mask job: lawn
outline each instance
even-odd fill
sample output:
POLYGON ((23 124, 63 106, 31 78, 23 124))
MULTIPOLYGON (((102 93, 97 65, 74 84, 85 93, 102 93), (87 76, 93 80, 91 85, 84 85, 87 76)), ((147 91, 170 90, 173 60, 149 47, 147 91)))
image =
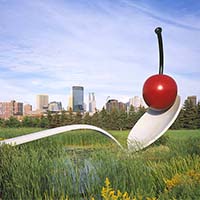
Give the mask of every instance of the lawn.
MULTIPOLYGON (((84 148, 84 146, 89 145, 106 145, 106 146, 111 144, 110 140, 95 131, 87 130, 77 130, 79 131, 74 131, 58 134, 60 135, 53 136, 51 137, 67 145, 77 145, 84 148)), ((195 129, 197 130, 168 130, 164 135, 164 137, 168 137, 169 140, 173 142, 174 141, 183 141, 183 142, 191 139, 192 138, 200 137, 200 129, 195 129)), ((3 139, 10 138, 35 132, 43 130, 44 129, 38 128, 1 128, 0 131, 0 139, 3 139)), ((126 146, 127 138, 130 131, 131 130, 125 130, 121 131, 115 130, 108 130, 108 132, 112 134, 125 148, 126 146)), ((41 139, 44 140, 46 139, 41 139)))
MULTIPOLYGON (((130 199, 144 200, 163 199, 198 199, 200 195, 200 130, 170 130, 154 144, 148 148, 136 153, 131 153, 120 149, 106 137, 93 131, 84 130, 65 133, 36 141, 15 147, 5 146, 0 147, 0 198, 5 199, 73 199, 77 200, 82 199, 130 199)), ((41 130, 42 129, 25 128, 20 129, 0 129, 0 138, 8 138, 23 134, 41 130)), ((108 131, 122 143, 126 148, 126 141, 129 131, 108 131)))
POLYGON ((170 136, 170 138, 175 139, 188 139, 192 137, 200 137, 200 130, 198 129, 194 130, 168 130, 166 134, 170 136))

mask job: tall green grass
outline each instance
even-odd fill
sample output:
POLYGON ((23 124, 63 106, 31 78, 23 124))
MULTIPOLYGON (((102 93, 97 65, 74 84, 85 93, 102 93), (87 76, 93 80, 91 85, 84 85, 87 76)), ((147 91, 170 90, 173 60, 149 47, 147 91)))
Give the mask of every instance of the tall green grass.
POLYGON ((0 128, 0 138, 6 139, 9 138, 16 137, 22 135, 24 135, 30 133, 36 132, 42 130, 41 128, 0 128))
POLYGON ((168 130, 166 134, 168 135, 173 139, 179 140, 184 139, 188 139, 192 137, 200 137, 200 129, 196 129, 194 130, 168 130))
MULTIPOLYGON (((85 199, 89 200, 91 196, 97 199, 101 199, 100 192, 107 176, 111 182, 112 186, 115 190, 126 191, 132 196, 142 196, 143 200, 147 197, 154 197, 158 199, 171 199, 174 197, 177 199, 198 199, 198 185, 187 181, 183 175, 193 170, 198 174, 200 171, 200 153, 199 149, 200 139, 200 131, 192 132, 186 137, 184 132, 171 131, 167 133, 167 139, 142 151, 135 153, 124 152, 120 149, 107 138, 99 134, 92 131, 74 131, 14 147, 7 145, 0 147, 0 198, 5 199, 60 199, 67 196, 71 199, 85 199), (166 191, 166 180, 170 180, 179 173, 182 176, 181 183, 175 185, 173 189, 166 191), (180 141, 178 134, 182 137, 180 141), (190 192, 187 195, 185 191, 190 192)), ((112 134, 121 141, 127 138, 128 132, 112 132, 112 134)), ((2 137, 3 132, 0 132, 0 137, 2 137)), ((9 129, 12 133, 14 135, 13 130, 9 129)))

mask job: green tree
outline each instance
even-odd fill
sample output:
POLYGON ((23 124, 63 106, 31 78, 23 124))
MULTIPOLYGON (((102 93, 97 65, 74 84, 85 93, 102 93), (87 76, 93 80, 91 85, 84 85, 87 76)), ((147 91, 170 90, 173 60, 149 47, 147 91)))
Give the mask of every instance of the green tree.
POLYGON ((130 129, 135 125, 136 121, 136 113, 134 108, 131 104, 128 114, 127 119, 127 128, 130 129))
POLYGON ((197 110, 197 114, 196 125, 199 130, 200 128, 200 103, 199 101, 196 107, 198 108, 196 108, 197 110))
POLYGON ((173 129, 180 129, 184 128, 184 111, 182 108, 177 118, 170 128, 173 129))
POLYGON ((60 120, 60 124, 61 126, 66 125, 67 117, 66 111, 64 110, 62 110, 61 113, 60 120))
POLYGON ((100 126, 101 128, 108 129, 109 127, 110 113, 103 107, 101 111, 99 112, 99 116, 100 126))
POLYGON ((116 130, 119 129, 119 112, 117 108, 113 108, 110 113, 109 128, 110 129, 116 130))
POLYGON ((28 116, 25 116, 22 121, 22 126, 25 127, 33 127, 32 121, 32 117, 28 116))
POLYGON ((61 126, 61 118, 59 114, 57 113, 52 112, 48 112, 47 118, 48 120, 48 124, 49 128, 53 128, 61 126))
POLYGON ((0 127, 3 127, 5 122, 5 120, 1 118, 0 119, 0 127))
POLYGON ((95 112, 92 117, 91 120, 91 124, 95 126, 98 126, 98 128, 101 123, 100 122, 99 112, 95 112))
POLYGON ((40 118, 38 117, 32 117, 32 126, 35 127, 40 127, 40 118))
POLYGON ((74 115, 71 108, 69 111, 65 112, 64 123, 63 125, 69 125, 74 124, 75 120, 74 118, 76 117, 74 115))
POLYGON ((196 127, 196 126, 197 110, 191 101, 187 100, 185 100, 183 108, 183 110, 184 124, 183 128, 190 129, 195 129, 196 127))
POLYGON ((92 118, 89 114, 89 112, 88 112, 84 115, 83 119, 83 123, 86 124, 91 124, 91 118, 92 118))
POLYGON ((127 126, 127 114, 125 110, 120 110, 119 112, 118 125, 120 130, 122 130, 126 128, 127 126))
POLYGON ((139 120, 146 111, 147 110, 143 107, 139 107, 139 109, 136 113, 135 119, 135 123, 139 120))
POLYGON ((74 117, 74 124, 81 124, 82 122, 82 115, 80 111, 76 112, 76 113, 74 117))
POLYGON ((20 127, 21 125, 20 121, 15 118, 16 117, 11 116, 8 120, 5 120, 5 127, 10 127, 8 128, 16 127, 20 127))
POLYGON ((40 118, 40 127, 43 128, 48 128, 48 121, 47 117, 43 116, 40 118))
POLYGON ((61 126, 61 114, 60 116, 57 112, 55 114, 54 112, 53 118, 53 122, 54 120, 55 127, 57 127, 61 126))
POLYGON ((55 126, 53 125, 52 124, 53 120, 52 113, 49 111, 47 111, 47 116, 48 128, 51 128, 55 126))

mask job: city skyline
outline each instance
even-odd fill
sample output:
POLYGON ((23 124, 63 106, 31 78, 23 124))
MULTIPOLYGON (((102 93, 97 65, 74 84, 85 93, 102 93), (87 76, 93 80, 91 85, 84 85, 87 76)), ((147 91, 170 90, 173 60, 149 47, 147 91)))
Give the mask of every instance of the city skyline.
POLYGON ((35 105, 35 94, 48 94, 51 101, 61 101, 66 109, 70 91, 72 85, 84 85, 86 95, 91 91, 95 92, 97 108, 101 109, 105 103, 108 96, 123 102, 128 102, 129 98, 135 96, 142 96, 142 89, 144 81, 151 75, 158 73, 158 49, 157 40, 154 30, 158 25, 163 28, 163 36, 165 59, 164 73, 169 74, 177 81, 179 93, 184 101, 187 96, 194 95, 200 98, 200 69, 198 65, 200 61, 200 19, 200 2, 196 1, 187 2, 167 0, 162 1, 144 0, 139 2, 128 0, 105 1, 79 0, 73 2, 60 0, 55 2, 50 0, 42 2, 38 0, 32 1, 19 0, 7 1, 0 0, 0 82, 2 86, 0 101, 9 101, 13 99, 35 105))
MULTIPOLYGON (((100 111, 104 108, 105 109, 109 112, 113 109, 122 110, 129 112, 129 111, 132 105, 136 112, 140 110, 140 108, 147 108, 147 106, 141 97, 137 96, 130 98, 128 102, 123 102, 116 100, 118 99, 113 99, 107 98, 107 101, 103 108, 99 109, 96 109, 96 103, 95 96, 93 92, 88 94, 88 103, 89 105, 87 110, 86 108, 86 104, 81 100, 83 100, 81 96, 83 95, 84 88, 79 86, 73 86, 72 90, 74 90, 73 94, 75 94, 74 98, 76 103, 66 108, 62 107, 62 102, 58 102, 54 101, 48 103, 49 96, 45 94, 45 95, 40 94, 36 96, 36 104, 38 108, 37 107, 35 111, 32 106, 33 105, 28 104, 24 104, 24 102, 17 102, 16 100, 12 100, 8 102, 0 102, 0 118, 7 119, 8 119, 12 116, 22 120, 22 116, 31 116, 40 117, 45 114, 47 114, 48 111, 60 113, 64 110, 70 112, 68 111, 79 112, 79 110, 83 114, 87 112, 91 115, 93 115, 96 111, 100 111), (77 98, 79 99, 77 102, 77 98)), ((186 100, 191 102, 192 103, 194 107, 198 106, 200 102, 197 97, 197 96, 192 95, 194 96, 189 96, 183 101, 185 102, 186 100)), ((182 106, 184 106, 183 103, 182 106)))

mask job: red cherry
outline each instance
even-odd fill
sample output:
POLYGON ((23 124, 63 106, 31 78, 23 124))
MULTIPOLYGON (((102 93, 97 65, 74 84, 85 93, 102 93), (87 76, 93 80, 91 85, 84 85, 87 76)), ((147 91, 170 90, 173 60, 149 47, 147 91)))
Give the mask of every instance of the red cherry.
POLYGON ((169 77, 171 76, 160 74, 156 75, 154 75, 148 78, 144 84, 143 89, 143 97, 147 105, 151 108, 155 110, 163 110, 167 109, 172 106, 175 101, 177 94, 177 85, 173 78, 169 77))

